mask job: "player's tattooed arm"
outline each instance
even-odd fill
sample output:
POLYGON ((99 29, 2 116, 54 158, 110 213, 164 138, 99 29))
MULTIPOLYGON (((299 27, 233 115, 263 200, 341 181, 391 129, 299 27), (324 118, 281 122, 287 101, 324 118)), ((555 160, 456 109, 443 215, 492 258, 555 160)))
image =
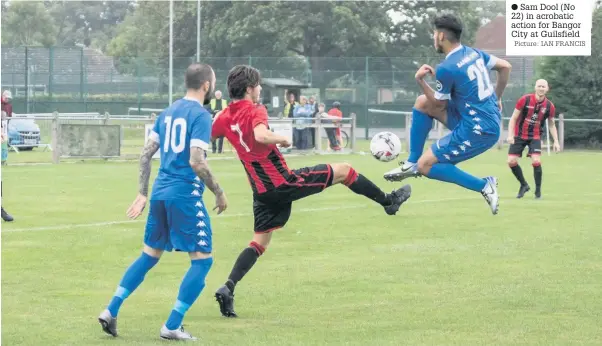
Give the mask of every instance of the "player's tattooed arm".
POLYGON ((139 176, 139 193, 144 196, 148 196, 148 191, 151 168, 152 157, 158 150, 160 146, 159 143, 149 139, 143 149, 140 157, 139 176))
POLYGON ((198 177, 203 180, 204 184, 213 192, 215 196, 220 196, 223 192, 215 177, 209 167, 205 156, 205 151, 198 147, 190 147, 190 164, 193 170, 198 177))

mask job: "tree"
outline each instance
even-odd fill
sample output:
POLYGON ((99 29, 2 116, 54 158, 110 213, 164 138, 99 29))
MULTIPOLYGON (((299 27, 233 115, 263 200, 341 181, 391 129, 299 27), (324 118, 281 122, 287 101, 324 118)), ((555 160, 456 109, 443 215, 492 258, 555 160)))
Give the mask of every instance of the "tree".
POLYGON ((440 1, 424 1, 412 0, 410 1, 388 1, 386 6, 390 7, 395 24, 387 32, 386 50, 391 58, 392 69, 401 72, 395 75, 396 81, 387 80, 375 81, 376 83, 404 85, 411 86, 411 92, 407 93, 407 102, 413 102, 418 90, 415 86, 414 79, 414 74, 418 67, 424 64, 429 64, 434 67, 441 61, 442 56, 436 53, 433 46, 432 21, 437 14, 450 13, 459 17, 463 24, 464 28, 461 41, 468 46, 473 44, 479 28, 498 15, 504 13, 505 2, 482 2, 475 6, 475 2, 463 1, 444 2, 440 1))
POLYGON ((263 2, 257 3, 237 2, 225 12, 224 16, 214 23, 210 36, 213 41, 220 39, 231 43, 230 49, 238 54, 252 54, 266 57, 270 54, 278 54, 282 56, 298 56, 306 58, 308 66, 314 72, 311 79, 314 86, 319 87, 324 99, 324 90, 332 80, 340 78, 351 71, 364 69, 364 59, 347 59, 343 57, 362 57, 370 55, 385 55, 382 33, 391 25, 391 20, 386 14, 387 9, 382 3, 361 1, 355 2, 315 1, 317 2, 263 2))
MULTIPOLYGON (((540 59, 540 63, 536 70, 538 78, 546 79, 550 86, 549 97, 556 106, 557 113, 565 113, 567 118, 589 118, 602 119, 602 9, 597 8, 593 16, 592 29, 591 56, 547 57, 540 59)), ((602 147, 602 125, 598 123, 589 123, 585 124, 575 123, 570 123, 566 126, 565 141, 570 144, 593 146, 598 148, 602 147)))
POLYGON ((78 44, 83 45, 87 47, 92 46, 101 50, 105 50, 107 44, 114 35, 117 24, 121 23, 129 11, 133 10, 134 1, 63 1, 54 0, 52 1, 46 1, 46 5, 57 26, 56 39, 57 45, 66 46, 72 46, 78 44))
POLYGON ((3 7, 2 30, 2 44, 10 46, 42 46, 49 47, 55 43, 55 35, 56 29, 51 16, 41 2, 14 1, 16 2, 11 2, 6 5, 6 11, 3 7))

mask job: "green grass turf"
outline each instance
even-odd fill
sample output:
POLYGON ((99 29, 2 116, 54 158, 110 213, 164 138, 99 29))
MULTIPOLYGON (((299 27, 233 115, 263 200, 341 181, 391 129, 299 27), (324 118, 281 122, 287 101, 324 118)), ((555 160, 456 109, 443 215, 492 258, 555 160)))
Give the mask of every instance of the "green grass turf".
MULTIPOLYGON (((519 345, 602 344, 602 301, 598 296, 602 285, 602 241, 600 203, 602 199, 602 155, 594 153, 565 153, 543 158, 544 185, 542 201, 535 201, 531 192, 522 201, 514 198, 518 185, 505 163, 505 152, 494 150, 460 166, 477 175, 497 174, 502 197, 499 216, 492 216, 482 196, 455 186, 426 179, 412 179, 413 196, 394 218, 385 215, 383 209, 340 185, 296 203, 288 226, 276 232, 271 246, 236 289, 236 308, 240 319, 222 319, 212 294, 225 280, 236 258, 252 237, 251 193, 240 163, 233 159, 210 163, 230 199, 225 216, 213 217, 215 261, 204 291, 184 320, 187 329, 208 345, 519 345)), ((17 218, 13 224, 2 223, 2 343, 8 345, 159 345, 158 333, 174 303, 181 279, 190 264, 186 254, 167 252, 139 289, 125 302, 119 316, 119 339, 113 340, 103 334, 95 318, 107 304, 126 268, 141 252, 144 220, 126 223, 125 211, 137 192, 137 167, 136 163, 92 162, 77 164, 3 167, 4 207, 17 218), (92 226, 88 224, 114 221, 119 223, 92 226)), ((379 163, 369 156, 314 156, 290 158, 291 168, 334 160, 345 160, 388 191, 399 185, 382 181, 382 173, 395 165, 379 163)), ((521 161, 527 179, 532 183, 532 170, 526 159, 521 161)), ((213 207, 213 194, 205 193, 206 204, 213 207)))

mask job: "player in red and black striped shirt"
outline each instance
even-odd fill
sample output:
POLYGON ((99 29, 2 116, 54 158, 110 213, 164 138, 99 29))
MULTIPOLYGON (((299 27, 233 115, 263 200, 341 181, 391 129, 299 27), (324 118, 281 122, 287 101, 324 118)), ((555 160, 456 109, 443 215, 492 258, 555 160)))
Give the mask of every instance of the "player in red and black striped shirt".
POLYGON ((523 96, 519 99, 509 124, 507 141, 511 144, 508 153, 508 163, 513 173, 521 185, 517 197, 521 199, 530 188, 523 175, 522 170, 518 163, 518 157, 521 157, 526 146, 529 146, 528 156, 531 157, 536 187, 535 195, 536 199, 541 197, 541 193, 542 171, 540 158, 541 154, 541 138, 545 131, 545 121, 547 121, 549 129, 554 141, 554 150, 559 152, 558 135, 554 120, 556 111, 554 105, 546 96, 549 89, 548 84, 546 80, 541 79, 536 82, 535 89, 535 93, 527 94, 523 96))
POLYGON ((366 177, 356 172, 348 163, 324 164, 293 170, 289 169, 277 146, 288 147, 292 145, 287 138, 274 133, 269 128, 266 108, 257 104, 261 91, 259 71, 249 66, 239 65, 230 70, 227 81, 229 94, 233 102, 214 118, 212 137, 225 136, 235 149, 247 174, 253 193, 254 228, 255 234, 250 244, 239 256, 225 285, 218 289, 215 296, 220 306, 221 313, 226 317, 236 317, 233 307, 233 292, 235 286, 251 268, 266 249, 271 239, 272 231, 283 227, 289 219, 294 201, 322 192, 328 187, 341 183, 345 185, 355 193, 364 195, 382 206, 387 214, 394 215, 400 207, 410 196, 411 190, 409 184, 387 195, 366 177))

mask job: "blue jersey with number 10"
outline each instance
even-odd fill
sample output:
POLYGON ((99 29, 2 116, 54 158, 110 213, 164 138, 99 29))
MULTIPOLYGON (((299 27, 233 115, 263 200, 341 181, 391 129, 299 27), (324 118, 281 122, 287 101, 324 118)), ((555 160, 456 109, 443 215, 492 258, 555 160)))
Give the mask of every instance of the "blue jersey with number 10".
POLYGON ((204 191, 204 183, 197 178, 189 163, 191 147, 198 147, 206 151, 209 147, 212 119, 207 110, 196 100, 184 98, 175 102, 158 116, 152 132, 150 138, 160 144, 161 162, 158 175, 153 186, 151 200, 170 200, 186 198, 200 198, 204 191))
POLYGON ((489 71, 495 66, 497 58, 477 49, 461 45, 447 54, 445 60, 436 68, 436 87, 435 98, 442 100, 450 100, 448 107, 455 107, 457 112, 461 117, 460 123, 468 121, 472 123, 476 120, 484 130, 498 128, 501 116, 493 84, 490 79, 489 71))

